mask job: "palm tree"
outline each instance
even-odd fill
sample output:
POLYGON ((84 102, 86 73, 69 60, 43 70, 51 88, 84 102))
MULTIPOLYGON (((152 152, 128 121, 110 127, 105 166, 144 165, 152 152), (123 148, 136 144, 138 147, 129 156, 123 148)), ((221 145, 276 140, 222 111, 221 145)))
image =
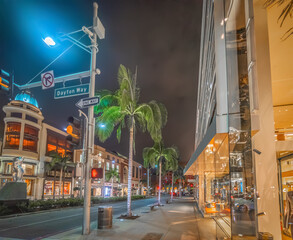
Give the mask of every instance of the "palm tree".
POLYGON ((128 185, 127 208, 127 215, 132 217, 131 209, 132 167, 133 155, 135 147, 135 133, 138 127, 143 131, 148 131, 153 140, 160 141, 161 139, 161 128, 166 124, 167 118, 167 111, 164 105, 155 101, 139 104, 139 89, 136 84, 137 72, 133 75, 130 70, 125 68, 125 66, 120 65, 118 72, 118 77, 119 89, 114 93, 107 91, 103 91, 101 94, 100 104, 95 107, 95 112, 98 116, 97 121, 96 133, 102 143, 109 138, 114 130, 115 128, 118 142, 120 142, 122 128, 128 127, 129 131, 129 158, 128 185))
MULTIPOLYGON (((280 15, 278 18, 278 21, 281 20, 280 26, 281 28, 284 22, 288 17, 292 18, 293 16, 293 0, 286 0, 288 1, 282 0, 265 0, 264 7, 269 8, 269 7, 278 6, 284 6, 280 15)), ((293 35, 293 27, 290 27, 285 33, 282 38, 285 40, 286 39, 292 35, 293 35)))
MULTIPOLYGON (((174 176, 174 172, 177 171, 178 167, 178 158, 171 158, 171 160, 166 162, 165 167, 166 171, 172 172, 171 189, 171 203, 173 200, 173 188, 174 176)), ((179 155, 177 151, 177 156, 179 155)))
POLYGON ((161 205, 161 183, 162 163, 168 164, 178 159, 178 153, 176 148, 174 147, 165 148, 162 142, 156 142, 153 147, 148 147, 144 148, 143 153, 143 159, 148 159, 149 162, 154 162, 154 163, 159 165, 159 188, 158 201, 158 205, 161 205))
POLYGON ((147 193, 149 197, 150 187, 150 178, 149 180, 150 169, 154 167, 155 165, 155 159, 153 158, 154 159, 146 158, 148 157, 143 154, 144 166, 147 170, 147 193))
MULTIPOLYGON (((59 199, 61 196, 61 187, 64 186, 63 171, 67 169, 68 163, 68 162, 70 159, 70 157, 60 155, 59 153, 55 151, 51 151, 50 153, 49 151, 49 156, 52 158, 51 162, 47 165, 49 169, 53 169, 60 168, 60 172, 59 187, 59 199)), ((62 193, 62 198, 64 198, 64 187, 62 193)), ((54 185, 55 187, 55 182, 54 181, 54 185)), ((54 194, 55 192, 55 188, 54 189, 54 194)), ((54 195, 55 197, 55 194, 54 195)))
POLYGON ((112 198, 113 196, 113 182, 115 177, 118 181, 120 177, 119 174, 119 172, 117 170, 113 169, 112 169, 108 171, 107 171, 105 175, 106 179, 107 182, 111 180, 112 180, 111 196, 112 198))
POLYGON ((174 174, 175 179, 176 180, 174 181, 179 180, 179 197, 181 197, 182 180, 183 182, 185 179, 184 172, 184 168, 181 166, 179 166, 177 170, 176 170, 174 174))

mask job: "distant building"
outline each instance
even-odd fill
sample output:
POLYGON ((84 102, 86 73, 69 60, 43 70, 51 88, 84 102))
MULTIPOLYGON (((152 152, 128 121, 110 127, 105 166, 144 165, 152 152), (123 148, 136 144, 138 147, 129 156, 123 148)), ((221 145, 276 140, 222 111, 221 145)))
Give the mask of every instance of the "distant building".
MULTIPOLYGON (((120 178, 118 179, 115 178, 113 182, 113 196, 123 196, 127 195, 128 183, 128 159, 120 154, 116 152, 109 151, 102 147, 95 144, 91 165, 92 167, 103 168, 103 179, 93 180, 92 178, 91 192, 92 196, 99 197, 110 197, 112 185, 112 181, 106 181, 105 175, 108 170, 114 169, 119 172, 120 178)), ((142 186, 141 182, 142 178, 142 165, 134 161, 133 160, 132 185, 132 195, 137 195, 142 194, 142 186)), ((82 161, 82 149, 74 150, 74 160, 78 167, 77 170, 75 185, 76 187, 80 187, 80 182, 81 176, 81 172, 78 168, 84 164, 80 164, 82 161)))

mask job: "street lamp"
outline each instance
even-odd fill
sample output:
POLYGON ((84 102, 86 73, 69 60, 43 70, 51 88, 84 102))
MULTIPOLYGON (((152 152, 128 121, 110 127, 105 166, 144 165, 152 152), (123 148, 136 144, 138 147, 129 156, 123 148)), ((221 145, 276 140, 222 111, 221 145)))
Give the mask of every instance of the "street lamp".
POLYGON ((100 128, 105 128, 107 126, 105 124, 101 123, 99 125, 100 128))
POLYGON ((52 47, 56 45, 56 42, 50 37, 46 37, 46 38, 42 40, 50 47, 52 47))
MULTIPOLYGON (((87 52, 91 54, 90 75, 90 82, 89 97, 95 97, 95 76, 101 72, 96 68, 96 55, 98 51, 97 36, 100 40, 105 38, 105 29, 98 17, 98 5, 95 1, 93 4, 93 26, 89 28, 85 27, 85 26, 80 30, 63 35, 59 37, 62 41, 62 37, 63 38, 70 41, 87 52), (81 31, 85 33, 90 38, 91 44, 87 46, 79 41, 81 39, 74 39, 71 35, 81 31)), ((81 112, 79 113, 86 118, 87 122, 86 140, 86 162, 84 163, 85 169, 85 188, 84 197, 83 220, 83 234, 86 235, 90 233, 90 204, 91 192, 90 169, 90 160, 94 150, 94 136, 95 128, 94 109, 93 105, 88 108, 88 116, 87 116, 81 112)), ((56 45, 55 41, 50 37, 46 37, 43 41, 50 47, 52 47, 56 45)))

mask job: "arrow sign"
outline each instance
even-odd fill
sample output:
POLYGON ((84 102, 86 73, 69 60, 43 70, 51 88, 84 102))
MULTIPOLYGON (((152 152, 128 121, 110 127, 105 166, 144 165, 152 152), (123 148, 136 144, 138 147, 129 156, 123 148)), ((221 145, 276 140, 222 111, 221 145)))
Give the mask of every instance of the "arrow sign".
POLYGON ((75 105, 79 108, 85 108, 99 104, 100 100, 100 98, 98 95, 97 97, 85 98, 79 100, 75 105))

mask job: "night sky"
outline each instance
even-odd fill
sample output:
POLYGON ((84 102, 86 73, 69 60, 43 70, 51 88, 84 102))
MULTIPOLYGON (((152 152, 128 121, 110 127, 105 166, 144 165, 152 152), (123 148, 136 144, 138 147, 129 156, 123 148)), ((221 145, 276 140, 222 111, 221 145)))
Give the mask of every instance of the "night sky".
MULTIPOLYGON (((199 50, 202 0, 99 0, 98 14, 106 30, 106 38, 99 41, 99 52, 97 56, 97 66, 101 71, 101 75, 96 77, 96 90, 103 89, 114 90, 118 88, 117 75, 119 64, 123 64, 132 70, 138 67, 138 84, 141 90, 141 102, 156 100, 165 104, 168 110, 168 122, 163 131, 163 137, 166 146, 177 145, 180 151, 182 163, 188 161, 194 149, 194 143, 199 50)), ((64 50, 72 44, 67 41, 61 42, 59 46, 52 48, 47 47, 41 39, 46 37, 77 30, 84 26, 92 26, 92 1, 80 0, 41 0, 0 0, 0 67, 6 71, 15 73, 15 83, 24 84, 32 78, 64 50)), ((77 117, 78 113, 75 104, 81 97, 74 97, 57 100, 53 99, 54 89, 43 90, 39 87, 31 90, 38 102, 47 123, 61 129, 67 126, 66 117, 73 115, 77 117)), ((54 70, 55 77, 82 71, 89 70, 90 54, 75 46, 46 70, 54 70)), ((126 130, 122 134, 120 145, 114 136, 101 144, 96 138, 96 143, 108 149, 117 151, 128 157, 128 134, 126 130)), ((147 134, 137 133, 136 138, 137 153, 135 157, 136 161, 142 162, 141 152, 143 148, 153 144, 151 139, 147 134)), ((8 100, 6 96, 0 93, 0 107, 6 104, 8 100)), ((2 138, 4 112, 0 111, 0 128, 2 138)), ((89 44, 88 38, 84 37, 82 42, 89 44)), ((39 75, 33 81, 40 81, 39 75)), ((78 80, 71 84, 80 84, 78 80)), ((76 34, 77 39, 82 35, 76 34)), ((62 87, 62 83, 55 86, 62 87)), ((82 82, 88 82, 87 78, 82 82)))

